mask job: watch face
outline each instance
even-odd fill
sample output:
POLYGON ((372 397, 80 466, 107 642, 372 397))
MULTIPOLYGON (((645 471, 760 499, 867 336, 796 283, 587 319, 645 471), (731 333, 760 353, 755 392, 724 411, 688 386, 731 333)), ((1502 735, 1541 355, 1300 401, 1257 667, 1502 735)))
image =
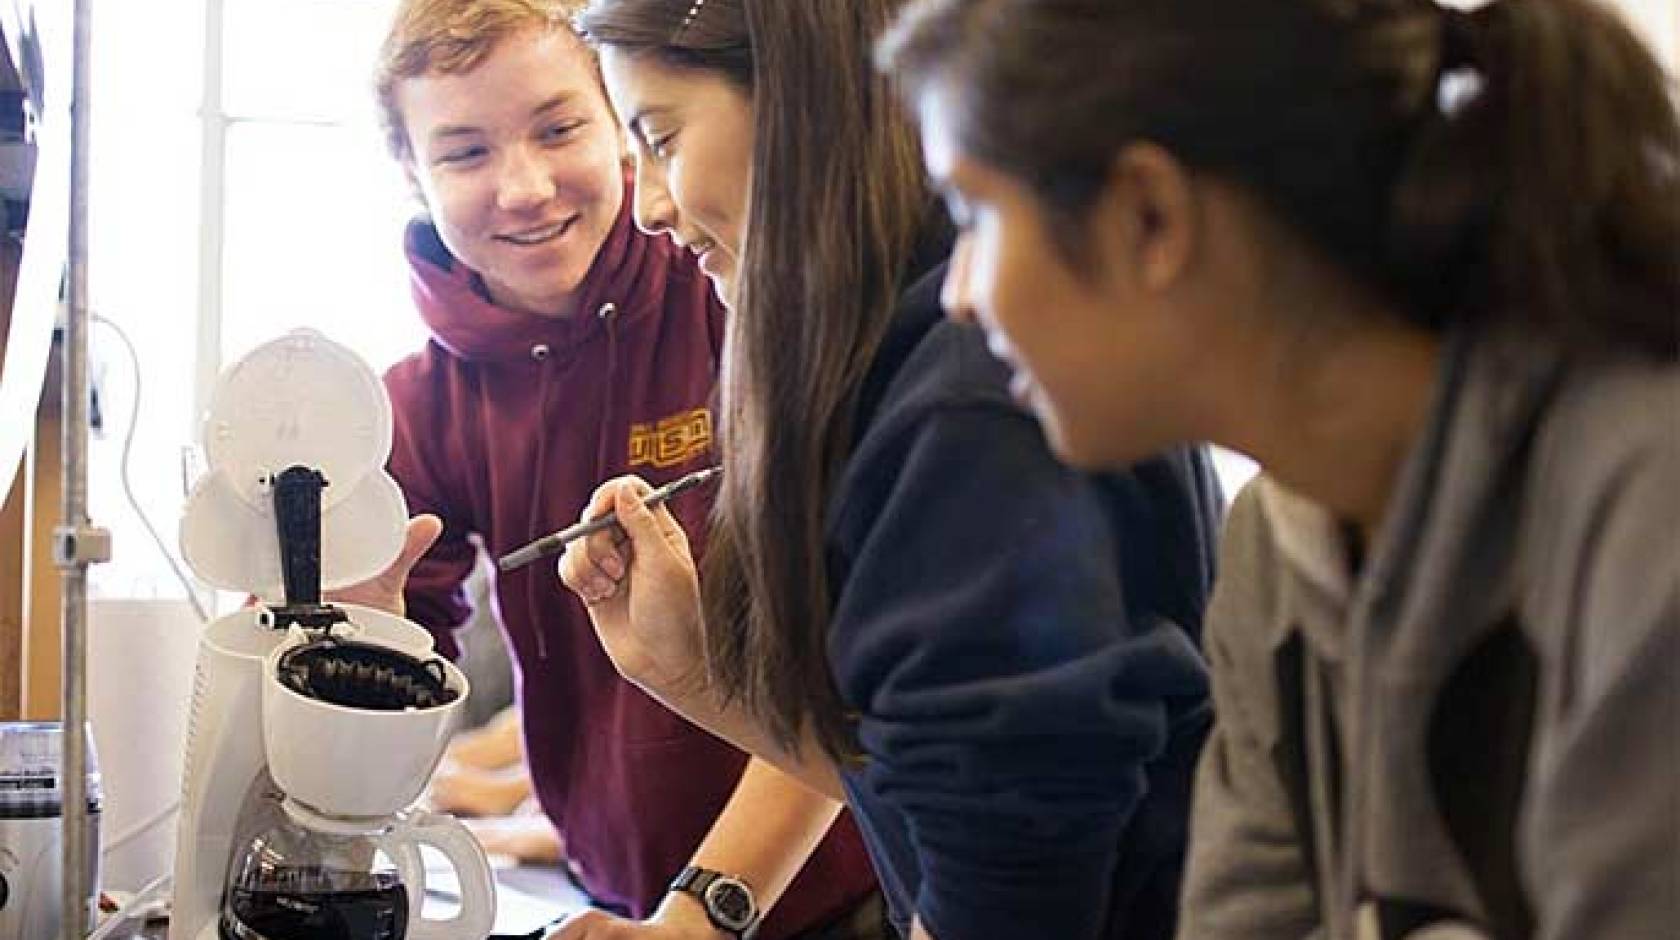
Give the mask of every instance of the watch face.
POLYGON ((708 911, 720 926, 725 929, 740 932, 751 926, 757 915, 756 904, 749 889, 740 881, 726 877, 719 877, 706 886, 704 899, 708 911))

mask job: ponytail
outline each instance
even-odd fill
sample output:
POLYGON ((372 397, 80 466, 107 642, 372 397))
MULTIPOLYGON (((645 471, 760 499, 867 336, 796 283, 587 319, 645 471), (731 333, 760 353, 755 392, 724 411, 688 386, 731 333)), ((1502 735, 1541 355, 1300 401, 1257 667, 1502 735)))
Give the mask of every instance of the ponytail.
POLYGON ((1680 124, 1662 68, 1618 16, 1591 0, 1499 0, 1471 14, 1442 10, 1433 101, 1425 101, 1412 150, 1395 184, 1388 245, 1390 278, 1422 316, 1437 322, 1486 308, 1572 341, 1634 346, 1671 360, 1680 354, 1680 124))

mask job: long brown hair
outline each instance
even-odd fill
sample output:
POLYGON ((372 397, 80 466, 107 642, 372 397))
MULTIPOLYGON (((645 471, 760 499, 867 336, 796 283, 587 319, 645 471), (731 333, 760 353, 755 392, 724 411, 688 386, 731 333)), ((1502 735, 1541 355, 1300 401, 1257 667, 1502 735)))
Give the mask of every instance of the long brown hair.
POLYGON ((1571 340, 1636 348, 1670 360, 1680 356, 1680 125, 1668 82, 1651 54, 1614 13, 1589 0, 1499 0, 1467 15, 1423 0, 921 0, 881 43, 881 61, 902 78, 911 94, 935 84, 957 102, 957 134, 965 150, 1026 182, 1074 242, 1111 159, 1126 143, 1150 139, 1193 167, 1245 186, 1321 251, 1398 301, 1405 313, 1430 328, 1473 316, 1504 316, 1571 340))
POLYGON ((857 753, 852 730, 828 666, 826 643, 831 607, 824 544, 825 507, 843 459, 850 449, 856 396, 892 317, 899 288, 929 201, 916 139, 888 83, 870 68, 870 47, 900 0, 707 0, 702 4, 664 0, 595 0, 577 21, 588 40, 675 66, 716 71, 750 93, 754 113, 753 186, 736 300, 728 325, 721 380, 720 444, 727 471, 714 514, 702 571, 708 665, 713 682, 763 722, 783 746, 795 747, 808 726, 827 753, 841 758, 857 753))

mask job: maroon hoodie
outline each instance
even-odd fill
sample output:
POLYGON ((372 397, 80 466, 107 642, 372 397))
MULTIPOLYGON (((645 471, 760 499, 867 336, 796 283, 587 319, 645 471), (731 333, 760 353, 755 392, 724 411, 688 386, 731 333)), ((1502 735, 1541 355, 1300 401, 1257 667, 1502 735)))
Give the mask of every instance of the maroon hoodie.
MULTIPOLYGON (((471 613, 461 585, 475 562, 474 535, 493 557, 575 521, 597 484, 630 471, 657 485, 713 462, 711 408, 724 313, 690 257, 666 240, 636 231, 626 205, 580 290, 578 311, 568 318, 544 318, 500 308, 488 299, 478 278, 449 255, 429 222, 413 222, 406 235, 413 293, 433 340, 385 375, 396 418, 390 469, 415 513, 434 512, 445 522, 442 538, 413 571, 405 595, 410 617, 434 632, 447 656, 459 652, 450 632, 471 613)), ((528 761, 542 807, 564 836, 569 859, 589 894, 640 919, 655 907, 730 797, 746 762, 743 754, 670 712, 620 677, 600 647, 583 605, 560 583, 551 560, 498 576, 495 598, 517 670, 528 761)), ((876 887, 874 876, 850 816, 844 814, 765 924, 762 936, 772 940, 807 929, 849 908, 876 887)), ((688 493, 671 506, 692 537, 701 535, 711 493, 688 493)))

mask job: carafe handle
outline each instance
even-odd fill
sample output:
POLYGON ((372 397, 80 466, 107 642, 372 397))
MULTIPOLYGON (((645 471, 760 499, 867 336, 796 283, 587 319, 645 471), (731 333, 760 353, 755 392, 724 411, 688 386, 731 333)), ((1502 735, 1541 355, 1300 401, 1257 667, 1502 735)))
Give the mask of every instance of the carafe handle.
POLYGON ((489 935, 494 925, 496 906, 491 870, 483 849, 467 829, 451 816, 414 810, 384 837, 385 851, 395 862, 408 887, 411 899, 407 940, 480 940, 489 935), (461 895, 458 912, 452 918, 437 920, 424 918, 425 875, 416 846, 424 844, 435 847, 448 859, 455 872, 461 895))

